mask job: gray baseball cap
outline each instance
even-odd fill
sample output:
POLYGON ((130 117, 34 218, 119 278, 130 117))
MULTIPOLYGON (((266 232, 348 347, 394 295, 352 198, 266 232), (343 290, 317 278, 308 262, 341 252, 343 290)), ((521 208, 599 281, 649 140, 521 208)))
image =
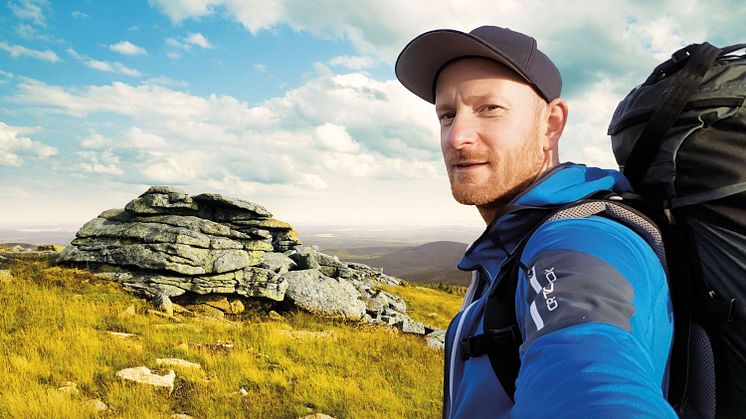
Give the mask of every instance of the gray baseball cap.
POLYGON ((515 72, 524 79, 548 102, 560 96, 562 81, 558 69, 546 55, 537 49, 537 43, 534 38, 512 30, 495 26, 482 26, 467 33, 449 29, 442 29, 426 32, 413 39, 400 53, 395 66, 395 71, 398 79, 404 86, 421 98, 431 103, 435 102, 435 84, 440 71, 448 64, 456 59, 468 57, 481 57, 497 61, 515 72))

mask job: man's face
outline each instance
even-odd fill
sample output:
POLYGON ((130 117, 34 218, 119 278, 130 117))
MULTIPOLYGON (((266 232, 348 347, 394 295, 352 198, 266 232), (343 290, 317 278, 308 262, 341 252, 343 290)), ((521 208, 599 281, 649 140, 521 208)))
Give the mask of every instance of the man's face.
POLYGON ((451 63, 439 75, 436 88, 436 111, 441 127, 441 146, 454 198, 462 204, 484 206, 505 204, 534 180, 541 170, 546 158, 543 151, 540 133, 542 129, 541 118, 545 103, 530 86, 526 84, 515 74, 500 64, 486 59, 468 58, 451 63))

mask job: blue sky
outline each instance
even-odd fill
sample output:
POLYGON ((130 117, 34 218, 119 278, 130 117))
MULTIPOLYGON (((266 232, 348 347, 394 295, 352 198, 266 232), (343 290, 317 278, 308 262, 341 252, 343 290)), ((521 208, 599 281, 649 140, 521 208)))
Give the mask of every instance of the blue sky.
POLYGON ((296 224, 385 224, 480 225, 476 210, 453 203, 439 152, 437 122, 431 106, 408 93, 395 79, 392 66, 400 49, 417 34, 434 28, 453 28, 467 31, 486 23, 504 26, 531 34, 559 67, 565 82, 562 95, 570 102, 570 120, 560 145, 561 159, 614 168, 614 164, 605 130, 616 103, 648 74, 655 64, 683 45, 706 40, 719 46, 746 41, 742 23, 746 6, 740 1, 593 2, 443 1, 316 1, 160 0, 120 2, 13 0, 0 5, 0 223, 84 222, 107 208, 119 207, 154 184, 176 185, 191 193, 217 192, 258 202, 284 220, 296 224))

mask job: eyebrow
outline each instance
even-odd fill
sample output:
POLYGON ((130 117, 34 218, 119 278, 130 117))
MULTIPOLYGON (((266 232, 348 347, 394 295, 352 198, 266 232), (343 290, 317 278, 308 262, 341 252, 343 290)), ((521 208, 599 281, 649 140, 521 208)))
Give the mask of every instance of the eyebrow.
MULTIPOLYGON (((492 101, 505 101, 510 103, 509 99, 504 95, 495 94, 491 93, 485 94, 476 94, 468 96, 464 98, 464 102, 468 104, 475 102, 492 101)), ((445 103, 435 106, 436 113, 451 108, 452 106, 449 101, 445 103)))

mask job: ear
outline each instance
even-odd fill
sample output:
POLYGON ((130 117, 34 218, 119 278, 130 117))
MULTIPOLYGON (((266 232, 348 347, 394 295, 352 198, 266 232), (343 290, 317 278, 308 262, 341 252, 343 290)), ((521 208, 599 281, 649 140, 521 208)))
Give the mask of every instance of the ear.
POLYGON ((567 121, 569 108, 567 102, 561 98, 556 98, 547 104, 546 109, 546 129, 544 133, 544 150, 547 151, 557 149, 558 142, 562 134, 567 121))

